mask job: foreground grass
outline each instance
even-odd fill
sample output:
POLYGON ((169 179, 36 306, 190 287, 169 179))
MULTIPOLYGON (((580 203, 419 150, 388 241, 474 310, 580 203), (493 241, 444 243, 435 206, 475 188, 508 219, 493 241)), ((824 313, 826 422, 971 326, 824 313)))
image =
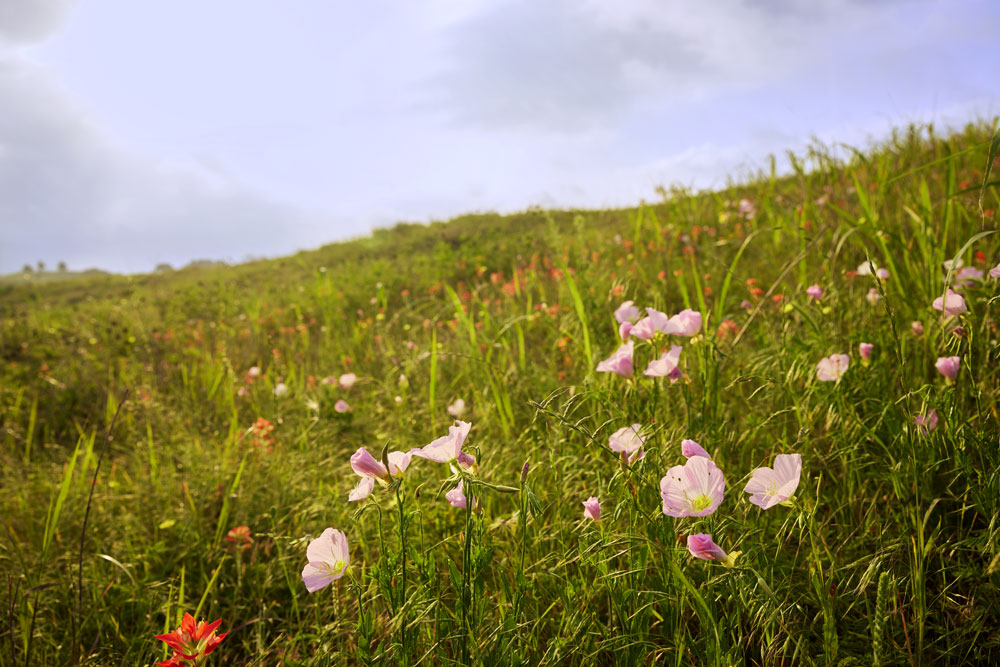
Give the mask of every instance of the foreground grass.
POLYGON ((228 635, 209 663, 236 664, 989 664, 999 652, 1000 478, 995 281, 987 277, 961 288, 969 311, 947 321, 930 304, 957 280, 945 260, 989 270, 1000 258, 994 213, 1000 206, 990 162, 990 127, 975 125, 943 138, 916 128, 843 161, 818 147, 799 159, 791 178, 766 174, 720 193, 674 193, 661 204, 630 210, 470 216, 428 227, 405 226, 284 259, 219 269, 0 287, 2 474, 0 563, 7 579, 0 664, 151 664, 168 656, 154 636, 177 626, 184 611, 222 623, 228 635), (444 496, 459 480, 446 465, 415 458, 403 477, 359 504, 346 501, 358 480, 348 461, 355 449, 409 451, 447 433, 457 398, 463 398, 479 475, 462 472, 466 493, 481 498, 482 514, 453 508, 444 496), (619 344, 613 312, 625 299, 672 314, 689 307, 705 316, 700 336, 654 342, 683 345, 681 382, 642 377, 641 370, 659 351, 640 341, 633 380, 594 370, 619 344), (710 517, 675 519, 662 514, 658 480, 679 463, 682 438, 699 441, 726 476, 726 499, 710 517), (804 471, 793 504, 761 511, 742 490, 752 472, 782 453, 801 453, 804 471), (309 595, 300 579, 308 543, 329 526, 344 531, 350 544, 351 568, 330 587, 309 595), (612 432, 635 422, 649 429, 644 459, 625 466, 606 446, 612 432), (695 532, 711 533, 725 550, 742 552, 733 568, 691 558, 683 540, 695 532), (816 363, 835 352, 851 355, 849 371, 837 383, 816 381, 816 363), (962 358, 957 380, 947 384, 934 365, 942 355, 962 358), (941 420, 933 432, 921 436, 913 419, 934 409, 941 420), (885 281, 856 273, 867 260, 890 271, 885 281), (250 527, 249 549, 225 539, 236 526, 250 527), (589 495, 601 500, 601 522, 582 518, 589 495), (860 363, 860 342, 875 345, 870 366, 860 363), (359 378, 348 390, 335 380, 348 371, 359 378), (818 302, 804 292, 815 283, 824 289, 818 302), (252 428, 263 417, 274 430, 252 428))

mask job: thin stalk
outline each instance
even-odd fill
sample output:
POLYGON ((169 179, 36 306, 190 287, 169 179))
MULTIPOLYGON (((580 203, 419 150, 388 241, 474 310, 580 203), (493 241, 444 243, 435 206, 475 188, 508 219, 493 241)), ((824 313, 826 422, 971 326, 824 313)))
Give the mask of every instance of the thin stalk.
POLYGON ((462 654, 463 664, 472 665, 468 647, 468 640, 470 632, 469 609, 472 600, 470 571, 471 553, 472 510, 473 498, 470 487, 466 505, 466 516, 465 543, 463 547, 463 576, 462 609, 463 634, 462 639, 462 654))
POLYGON ((400 491, 402 484, 397 482, 395 491, 397 504, 399 512, 399 530, 401 549, 401 590, 400 601, 398 608, 401 619, 401 641, 403 660, 404 665, 408 664, 408 654, 406 640, 406 632, 407 628, 405 607, 406 603, 407 585, 406 560, 407 552, 405 519, 405 510, 402 495, 400 491))
MULTIPOLYGON (((98 458, 92 480, 81 531, 78 558, 78 582, 77 617, 79 617, 82 609, 83 586, 82 568, 85 539, 94 492, 101 465, 109 447, 111 435, 121 410, 127 400, 130 390, 126 389, 121 398, 106 432, 104 445, 98 458)), ((76 657, 77 647, 76 637, 74 636, 73 648, 74 658, 76 657)), ((81 618, 79 623, 81 631, 83 624, 81 618)))

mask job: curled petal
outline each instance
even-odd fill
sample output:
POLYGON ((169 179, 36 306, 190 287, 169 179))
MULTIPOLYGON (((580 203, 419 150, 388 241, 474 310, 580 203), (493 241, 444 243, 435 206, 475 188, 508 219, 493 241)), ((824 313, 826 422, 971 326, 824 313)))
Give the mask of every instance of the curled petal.
POLYGON ((702 457, 710 459, 711 457, 708 452, 695 441, 688 439, 684 439, 681 444, 682 448, 682 454, 689 459, 696 456, 702 457))
POLYGON ((371 477, 362 477, 355 489, 350 492, 349 497, 349 501, 356 501, 364 499, 371 494, 374 488, 375 479, 371 477))
POLYGON ((700 533, 689 535, 687 539, 687 544, 690 552, 694 557, 705 560, 718 560, 725 561, 728 557, 727 553, 715 543, 711 534, 700 533))

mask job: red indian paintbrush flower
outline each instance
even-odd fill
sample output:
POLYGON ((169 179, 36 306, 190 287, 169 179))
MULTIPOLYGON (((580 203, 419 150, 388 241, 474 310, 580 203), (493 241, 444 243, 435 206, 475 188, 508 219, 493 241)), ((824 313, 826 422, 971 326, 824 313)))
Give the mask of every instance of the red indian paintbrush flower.
POLYGON ((168 660, 156 664, 162 667, 169 667, 175 665, 185 665, 187 660, 194 664, 200 664, 202 658, 215 650, 228 633, 216 635, 215 631, 221 623, 221 619, 211 623, 197 621, 189 613, 185 613, 179 628, 172 633, 156 636, 156 638, 164 642, 174 650, 175 654, 168 660))
POLYGON ((253 541, 252 534, 248 526, 244 525, 233 527, 227 534, 225 540, 230 543, 231 547, 237 550, 247 549, 251 548, 253 541))

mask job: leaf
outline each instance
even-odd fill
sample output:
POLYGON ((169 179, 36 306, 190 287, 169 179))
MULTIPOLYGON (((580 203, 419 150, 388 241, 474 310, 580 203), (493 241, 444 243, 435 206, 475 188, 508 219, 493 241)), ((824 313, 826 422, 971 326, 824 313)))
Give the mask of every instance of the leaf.
POLYGON ((985 194, 990 178, 994 161, 1000 148, 1000 127, 995 127, 993 136, 988 153, 988 159, 983 179, 983 183, 980 192, 978 204, 981 215, 985 216, 983 205, 985 194))

